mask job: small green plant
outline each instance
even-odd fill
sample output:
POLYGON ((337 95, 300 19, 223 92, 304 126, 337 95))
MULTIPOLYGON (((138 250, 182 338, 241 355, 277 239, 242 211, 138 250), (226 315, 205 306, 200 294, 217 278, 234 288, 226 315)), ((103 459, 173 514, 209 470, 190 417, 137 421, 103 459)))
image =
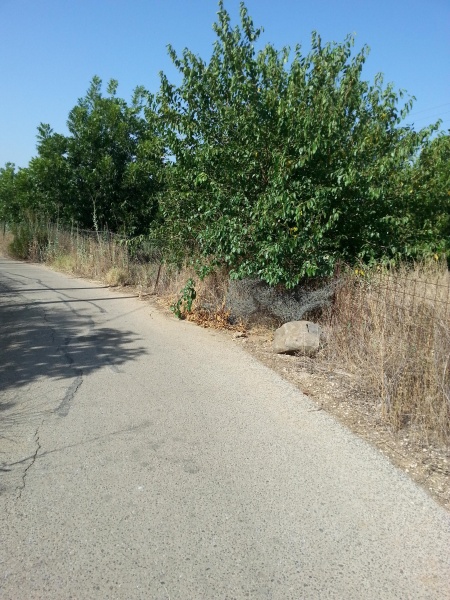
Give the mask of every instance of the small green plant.
POLYGON ((192 309, 192 305, 196 297, 195 283, 193 279, 190 277, 181 291, 178 300, 170 306, 171 311, 174 313, 177 318, 182 319, 184 318, 186 313, 190 313, 192 309))

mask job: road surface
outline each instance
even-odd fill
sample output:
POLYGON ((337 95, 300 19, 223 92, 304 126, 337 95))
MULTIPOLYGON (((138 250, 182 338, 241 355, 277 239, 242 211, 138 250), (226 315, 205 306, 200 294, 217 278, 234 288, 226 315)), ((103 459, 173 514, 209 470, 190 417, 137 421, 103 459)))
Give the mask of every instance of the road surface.
POLYGON ((242 351, 228 336, 165 316, 141 300, 94 283, 60 274, 39 266, 0 259, 0 534, 0 599, 88 600, 321 599, 450 599, 450 515, 376 451, 314 406, 296 389, 242 351))

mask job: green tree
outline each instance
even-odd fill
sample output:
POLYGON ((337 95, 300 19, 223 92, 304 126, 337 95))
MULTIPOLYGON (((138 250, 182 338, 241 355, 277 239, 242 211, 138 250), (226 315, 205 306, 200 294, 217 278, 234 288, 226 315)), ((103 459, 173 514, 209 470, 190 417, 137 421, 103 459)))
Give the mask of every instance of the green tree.
POLYGON ((162 185, 163 165, 162 159, 163 153, 161 143, 157 135, 152 96, 142 88, 137 88, 130 105, 116 96, 118 83, 114 80, 109 81, 106 98, 102 95, 100 78, 94 77, 87 93, 70 112, 68 122, 70 135, 67 139, 67 162, 71 179, 71 210, 75 221, 88 228, 99 227, 129 234, 141 233, 147 230, 157 211, 157 197, 162 185))
POLYGON ((0 222, 12 222, 15 218, 15 213, 17 209, 16 204, 16 195, 15 180, 16 172, 14 163, 6 163, 4 167, 0 168, 0 222))
POLYGON ((38 217, 68 224, 75 223, 86 228, 106 228, 129 235, 147 233, 158 209, 158 197, 164 185, 163 147, 157 131, 158 127, 154 98, 142 88, 136 88, 130 105, 116 96, 118 82, 111 80, 108 86, 108 96, 103 97, 101 79, 94 77, 87 93, 70 112, 68 119, 69 136, 54 132, 49 124, 41 123, 38 128, 37 141, 37 156, 32 158, 27 168, 15 171, 14 165, 8 164, 0 172, 0 218, 15 222, 38 217))
POLYGON ((27 175, 29 182, 30 195, 32 195, 32 200, 28 203, 43 217, 49 219, 66 223, 71 221, 72 213, 73 187, 71 173, 67 158, 68 145, 69 141, 67 137, 53 131, 49 124, 41 123, 38 128, 37 141, 37 156, 32 158, 27 169, 27 175))
POLYGON ((0 168, 0 220, 12 224, 16 224, 28 219, 34 213, 39 212, 41 207, 39 202, 38 202, 29 168, 22 168, 16 169, 14 163, 7 163, 4 168, 0 168))
POLYGON ((396 195, 399 179, 432 133, 433 127, 417 132, 400 124, 412 106, 412 99, 399 109, 400 94, 390 85, 385 86, 381 74, 371 84, 360 77, 369 50, 365 47, 353 57, 354 38, 349 37, 342 43, 323 44, 317 32, 312 34, 311 51, 304 56, 299 45, 292 55, 287 47, 278 52, 271 44, 257 52, 255 45, 261 33, 254 25, 243 2, 240 9, 241 26, 232 27, 229 15, 220 0, 218 18, 214 26, 217 37, 209 63, 185 49, 180 56, 169 46, 169 53, 182 78, 180 86, 172 85, 162 73, 159 100, 166 144, 174 162, 168 170, 169 186, 161 205, 166 236, 198 261, 204 271, 217 265, 226 265, 235 277, 257 276, 272 284, 296 285, 304 276, 332 274, 337 259, 346 261, 391 259, 408 252, 399 233, 405 223, 403 195, 396 195))
POLYGON ((414 220, 414 229, 421 232, 422 245, 432 251, 444 252, 448 253, 450 249, 450 133, 442 133, 425 145, 416 161, 411 168, 409 180, 405 184, 404 189, 407 196, 414 199, 414 210, 411 215, 414 220))

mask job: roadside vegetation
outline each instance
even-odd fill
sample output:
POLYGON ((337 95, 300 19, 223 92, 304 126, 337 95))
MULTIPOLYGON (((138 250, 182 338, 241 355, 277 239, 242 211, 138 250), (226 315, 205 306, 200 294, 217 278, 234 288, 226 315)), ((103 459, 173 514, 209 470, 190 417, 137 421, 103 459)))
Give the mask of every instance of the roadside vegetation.
POLYGON ((389 422, 396 432, 406 428, 418 441, 449 444, 450 436, 450 280, 446 262, 432 261, 388 270, 374 270, 367 272, 348 273, 340 281, 330 316, 330 335, 324 355, 329 362, 355 375, 360 387, 369 392, 374 401, 373 409, 382 421, 389 422))
MULTIPOLYGON (((209 60, 169 47, 169 53, 180 75, 174 84, 162 72, 160 89, 152 93, 139 86, 129 102, 117 96, 118 81, 109 81, 105 94, 100 77, 93 77, 87 92, 68 114, 68 134, 55 133, 49 124, 38 125, 37 154, 24 169, 9 163, 0 169, 0 220, 3 224, 2 249, 17 258, 36 260, 77 275, 102 280, 111 285, 133 285, 142 295, 159 294, 171 307, 176 316, 242 331, 248 324, 226 301, 232 280, 259 281, 279 297, 333 283, 335 291, 329 301, 304 315, 321 321, 328 335, 318 360, 350 371, 373 399, 373 409, 397 431, 407 427, 422 441, 450 442, 450 336, 448 256, 450 239, 450 134, 441 131, 439 122, 417 131, 407 120, 415 99, 385 83, 381 74, 368 82, 362 77, 369 48, 355 52, 352 36, 339 43, 324 43, 318 33, 312 32, 310 51, 261 45, 262 30, 256 28, 242 3, 240 25, 233 27, 223 2, 219 2, 215 44, 209 60)), ((263 306, 265 317, 271 306, 263 306)))

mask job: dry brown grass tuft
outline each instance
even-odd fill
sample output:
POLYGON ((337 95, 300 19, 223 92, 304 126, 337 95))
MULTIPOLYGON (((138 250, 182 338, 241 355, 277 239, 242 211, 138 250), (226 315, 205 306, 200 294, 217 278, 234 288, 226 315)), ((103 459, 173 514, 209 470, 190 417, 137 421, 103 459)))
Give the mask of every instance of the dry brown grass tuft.
POLYGON ((108 270, 104 276, 104 280, 108 285, 113 286, 123 286, 128 284, 129 278, 129 274, 125 269, 114 266, 108 270))
POLYGON ((245 333, 247 329, 245 325, 241 320, 235 322, 231 317, 231 313, 224 305, 213 310, 207 309, 200 307, 194 308, 192 312, 187 315, 185 319, 192 321, 205 328, 223 329, 238 332, 245 333))
POLYGON ((450 441, 450 279, 446 265, 436 262, 418 265, 413 269, 402 268, 396 271, 357 272, 346 276, 336 295, 325 353, 327 359, 357 376, 362 387, 379 400, 373 407, 382 419, 390 423, 395 430, 407 427, 417 440, 446 442, 450 441))

